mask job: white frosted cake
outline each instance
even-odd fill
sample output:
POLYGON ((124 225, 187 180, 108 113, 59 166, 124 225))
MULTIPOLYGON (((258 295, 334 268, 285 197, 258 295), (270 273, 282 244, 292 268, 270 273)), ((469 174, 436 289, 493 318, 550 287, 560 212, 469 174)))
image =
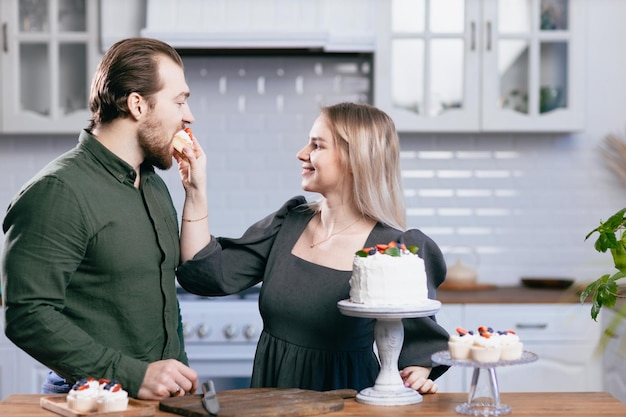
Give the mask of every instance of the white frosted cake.
POLYGON ((350 279, 350 301, 356 303, 372 306, 386 306, 391 307, 411 305, 418 305, 428 299, 427 281, 424 262, 417 254, 417 247, 408 248, 404 245, 391 242, 386 245, 378 245, 374 248, 365 248, 357 252, 354 257, 352 275, 350 279))

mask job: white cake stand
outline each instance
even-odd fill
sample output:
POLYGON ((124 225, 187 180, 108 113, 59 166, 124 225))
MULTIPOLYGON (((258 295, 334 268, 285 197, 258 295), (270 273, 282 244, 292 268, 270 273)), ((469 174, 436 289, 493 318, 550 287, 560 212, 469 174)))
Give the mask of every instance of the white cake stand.
POLYGON ((388 406, 416 404, 422 401, 422 396, 415 390, 405 387, 398 368, 398 362, 404 339, 404 328, 402 324, 402 318, 408 318, 425 317, 433 315, 440 309, 441 303, 436 300, 427 300, 421 304, 398 307, 367 306, 346 300, 338 301, 338 307, 342 314, 349 316, 376 319, 375 330, 375 338, 381 365, 381 369, 373 387, 366 388, 359 392, 356 398, 358 402, 374 405, 384 405, 388 406))

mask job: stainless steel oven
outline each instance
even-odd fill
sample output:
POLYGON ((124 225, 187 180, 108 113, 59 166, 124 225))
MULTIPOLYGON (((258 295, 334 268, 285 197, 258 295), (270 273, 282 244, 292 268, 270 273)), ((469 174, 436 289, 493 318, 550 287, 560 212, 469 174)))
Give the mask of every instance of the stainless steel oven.
POLYGON ((199 374, 200 382, 213 379, 217 391, 249 387, 256 345, 262 328, 262 322, 258 309, 258 288, 254 288, 246 292, 233 296, 210 298, 194 296, 179 290, 179 300, 181 308, 186 349, 190 365, 199 374))

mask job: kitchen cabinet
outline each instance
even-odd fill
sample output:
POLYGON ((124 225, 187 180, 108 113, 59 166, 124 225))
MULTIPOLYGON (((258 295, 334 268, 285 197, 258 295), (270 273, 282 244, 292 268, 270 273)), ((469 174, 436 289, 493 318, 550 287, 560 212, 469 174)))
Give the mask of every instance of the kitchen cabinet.
POLYGON ((13 389, 14 381, 14 376, 18 374, 16 367, 17 359, 17 353, 15 347, 4 335, 3 320, 0 320, 0 400, 5 398, 6 396, 17 392, 13 389))
POLYGON ((603 371, 603 378, 605 390, 609 392, 624 403, 626 404, 626 317, 618 312, 608 309, 603 309, 601 313, 601 320, 603 329, 611 328, 606 345, 602 354, 603 361, 602 365, 603 371), (615 320, 617 324, 615 328, 609 325, 615 320))
POLYGON ((584 0, 382 0, 379 4, 375 64, 375 104, 390 114, 400 132, 441 131, 576 131, 584 128, 584 80, 585 56, 584 0))
POLYGON ((0 3, 0 15, 2 19, 2 49, 1 72, 2 108, 0 112, 0 131, 7 133, 75 133, 87 126, 91 114, 88 110, 88 98, 91 80, 98 59, 97 42, 97 2, 86 0, 5 0, 0 3))
POLYGON ((35 394, 41 392, 41 387, 48 373, 48 369, 46 367, 35 360, 8 340, 4 333, 3 320, 0 320, 0 400, 11 394, 35 394))
MULTIPOLYGON (((528 364, 500 367, 496 371, 501 392, 533 392, 602 391, 601 361, 595 352, 600 336, 601 326, 589 317, 589 306, 577 303, 541 304, 528 304, 443 304, 437 316, 438 322, 451 334, 459 327, 475 331, 481 325, 491 327, 495 330, 514 330, 524 344, 524 349, 536 353, 539 359, 535 362, 528 364)), ((468 392, 470 385, 470 380, 473 368, 453 367, 437 381, 444 392, 468 392)))

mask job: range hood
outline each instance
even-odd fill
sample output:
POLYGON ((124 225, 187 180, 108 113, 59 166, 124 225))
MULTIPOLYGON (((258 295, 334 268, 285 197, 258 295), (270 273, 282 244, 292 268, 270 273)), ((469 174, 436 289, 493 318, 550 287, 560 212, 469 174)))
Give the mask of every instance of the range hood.
POLYGON ((165 41, 178 49, 210 50, 214 49, 259 50, 287 49, 332 52, 373 52, 376 45, 376 37, 373 24, 376 13, 376 0, 175 0, 146 0, 146 17, 145 28, 140 31, 142 36, 157 38, 165 41), (363 7, 364 3, 371 5, 363 7))

